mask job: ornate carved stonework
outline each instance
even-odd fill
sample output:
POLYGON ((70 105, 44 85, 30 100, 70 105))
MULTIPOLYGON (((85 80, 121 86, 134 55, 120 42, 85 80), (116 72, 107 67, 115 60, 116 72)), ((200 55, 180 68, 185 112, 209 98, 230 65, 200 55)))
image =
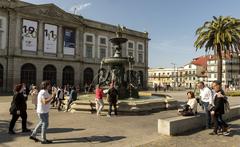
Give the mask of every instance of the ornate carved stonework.
POLYGON ((64 17, 63 13, 59 12, 58 11, 54 9, 49 9, 51 8, 47 9, 41 8, 43 9, 39 9, 39 14, 42 15, 53 17, 62 18, 64 17))

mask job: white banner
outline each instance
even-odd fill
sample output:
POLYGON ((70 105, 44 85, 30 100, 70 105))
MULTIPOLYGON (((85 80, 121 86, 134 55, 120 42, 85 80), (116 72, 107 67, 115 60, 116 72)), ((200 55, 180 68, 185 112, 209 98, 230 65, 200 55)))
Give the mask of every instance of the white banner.
POLYGON ((68 28, 64 29, 64 54, 70 55, 74 55, 75 53, 75 31, 71 29, 66 29, 68 28))
POLYGON ((22 50, 32 51, 36 51, 37 49, 37 43, 38 31, 37 33, 38 29, 38 23, 36 21, 26 20, 24 18, 23 22, 22 33, 22 50))
POLYGON ((44 35, 44 52, 49 53, 56 53, 57 49, 57 37, 58 37, 57 33, 58 29, 57 26, 48 24, 45 24, 44 35))

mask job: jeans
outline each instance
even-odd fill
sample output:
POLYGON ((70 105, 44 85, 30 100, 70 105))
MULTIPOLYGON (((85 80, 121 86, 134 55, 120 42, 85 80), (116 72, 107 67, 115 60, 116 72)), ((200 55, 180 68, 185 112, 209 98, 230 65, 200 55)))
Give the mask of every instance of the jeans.
POLYGON ((101 112, 104 106, 103 99, 97 99, 96 102, 96 106, 97 114, 98 116, 101 112))
POLYGON ((206 115, 206 126, 207 128, 211 128, 211 115, 209 110, 208 112, 208 108, 209 102, 203 102, 202 100, 202 106, 204 111, 206 115))
POLYGON ((73 100, 68 100, 67 107, 66 111, 68 111, 68 108, 69 110, 71 103, 72 105, 73 100))
POLYGON ((39 113, 38 115, 40 119, 39 123, 37 125, 33 131, 31 136, 36 137, 37 134, 39 129, 40 129, 41 126, 41 135, 42 141, 45 141, 46 139, 46 131, 48 127, 49 123, 49 114, 47 113, 39 113))
POLYGON ((10 122, 9 129, 9 131, 13 131, 13 129, 17 120, 18 120, 19 116, 22 118, 22 130, 26 130, 28 128, 26 127, 27 121, 27 112, 25 111, 21 111, 20 114, 12 114, 12 118, 10 122))
POLYGON ((109 105, 109 109, 108 114, 111 115, 112 109, 112 105, 114 108, 114 114, 117 115, 117 104, 115 103, 110 102, 109 105))

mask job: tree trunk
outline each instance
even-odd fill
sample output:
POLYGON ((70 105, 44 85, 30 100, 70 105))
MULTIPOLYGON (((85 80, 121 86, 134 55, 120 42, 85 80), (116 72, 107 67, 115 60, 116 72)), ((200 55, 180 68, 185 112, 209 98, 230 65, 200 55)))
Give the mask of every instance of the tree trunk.
POLYGON ((220 48, 218 48, 217 51, 217 57, 218 55, 217 62, 218 60, 218 65, 217 68, 218 66, 217 71, 217 80, 222 82, 222 53, 220 48))

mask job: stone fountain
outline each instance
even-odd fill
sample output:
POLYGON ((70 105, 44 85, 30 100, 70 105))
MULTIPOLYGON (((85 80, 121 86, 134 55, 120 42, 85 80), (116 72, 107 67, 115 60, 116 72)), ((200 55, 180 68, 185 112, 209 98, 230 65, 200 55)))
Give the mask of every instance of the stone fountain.
POLYGON ((101 62, 101 66, 99 72, 99 77, 98 82, 99 84, 108 85, 111 83, 115 86, 116 89, 118 89, 119 95, 119 99, 130 98, 138 98, 138 90, 137 86, 134 86, 134 82, 130 79, 136 79, 132 73, 132 70, 129 70, 128 76, 126 72, 125 73, 125 68, 127 65, 130 69, 134 63, 134 58, 132 57, 122 57, 122 53, 121 52, 122 48, 122 44, 127 43, 128 39, 123 37, 122 35, 124 30, 123 27, 118 26, 118 29, 116 33, 116 37, 109 40, 113 45, 115 50, 113 57, 103 58, 101 62), (107 65, 111 69, 106 72, 102 67, 103 65, 107 65), (127 81, 125 77, 130 77, 127 81))

